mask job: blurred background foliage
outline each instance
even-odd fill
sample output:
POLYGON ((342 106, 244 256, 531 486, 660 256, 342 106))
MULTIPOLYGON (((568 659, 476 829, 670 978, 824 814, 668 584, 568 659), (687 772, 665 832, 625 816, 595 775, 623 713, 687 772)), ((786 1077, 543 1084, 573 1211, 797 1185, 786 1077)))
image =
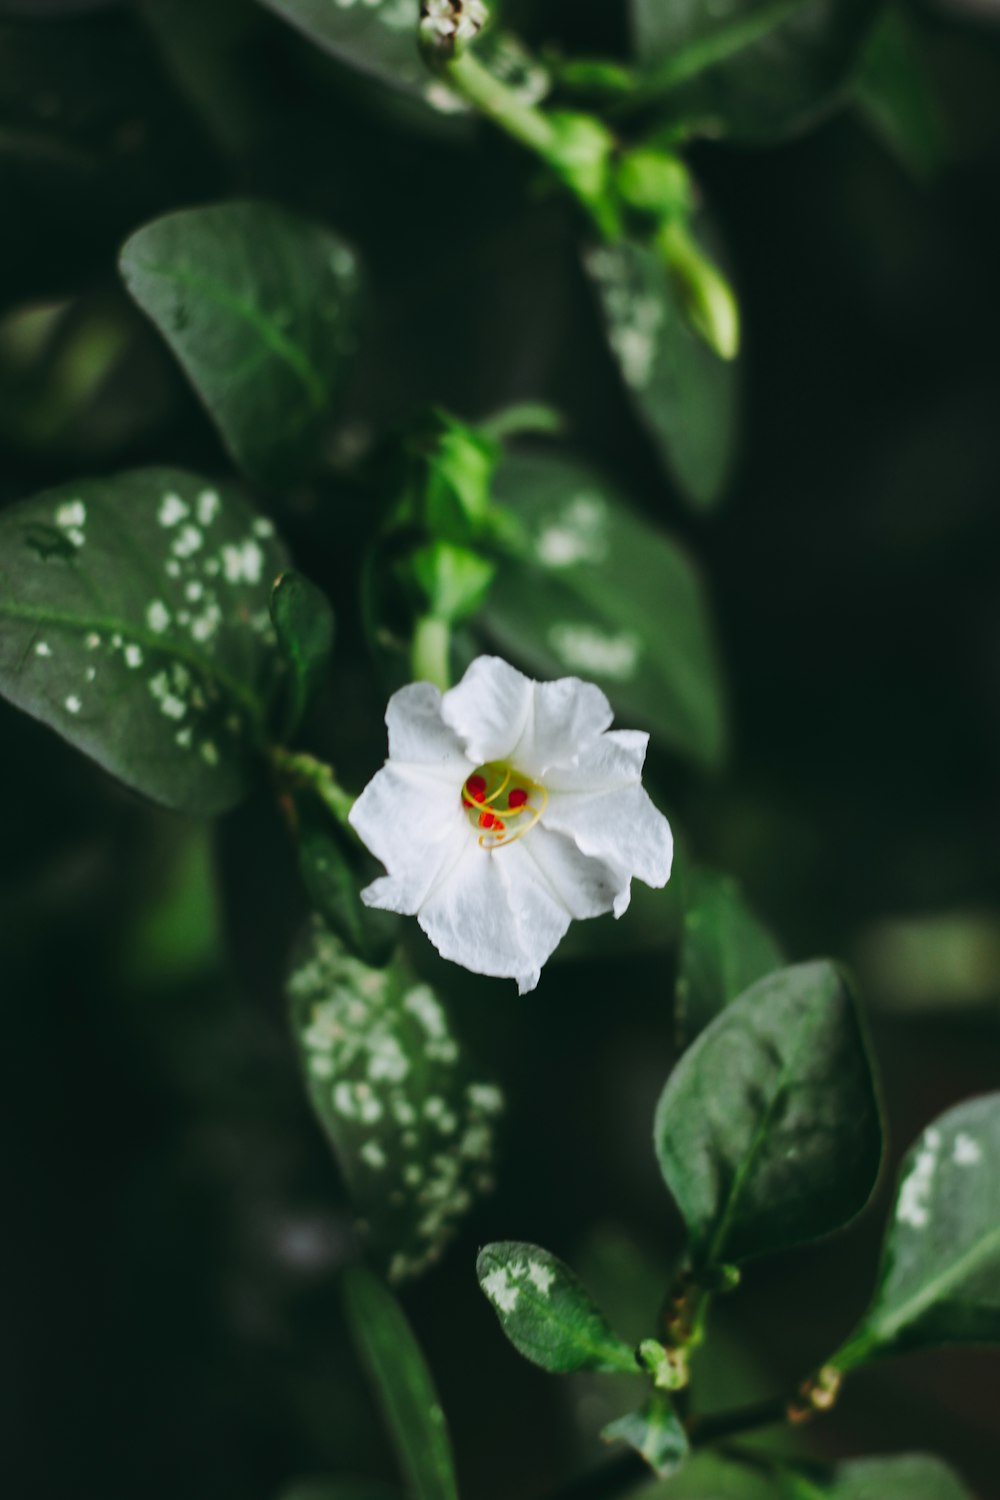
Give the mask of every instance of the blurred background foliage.
MULTIPOLYGON (((574 455, 607 472, 648 523, 682 538, 706 580, 729 691, 730 754, 715 772, 696 769, 654 739, 651 777, 699 862, 732 875, 792 960, 830 951, 854 964, 870 1011, 895 1155, 942 1108, 995 1085, 1000 1057, 1000 713, 1000 366, 1000 111, 1000 17, 992 5, 922 3, 894 13, 918 66, 900 75, 882 30, 847 107, 765 150, 700 141, 690 156, 721 232, 743 312, 740 446, 723 507, 710 516, 687 509, 622 391, 580 262, 573 212, 507 140, 468 119, 439 115, 322 52, 251 0, 0 0, 0 501, 11 501, 67 479, 166 459, 222 476, 229 464, 208 417, 114 272, 120 242, 155 214, 237 195, 267 196, 328 224, 359 250, 369 282, 368 322, 323 474, 267 496, 287 543, 338 611, 337 671, 312 727, 349 787, 359 787, 383 757, 384 682, 369 667, 359 619, 358 558, 374 521, 348 463, 432 400, 471 421, 526 399, 558 408, 574 455)), ((281 994, 284 963, 307 906, 275 807, 262 795, 209 828, 148 807, 8 705, 0 704, 4 801, 0 906, 7 1043, 3 1055, 2 1470, 9 1495, 266 1500, 296 1473, 394 1473, 377 1415, 346 1338, 332 1276, 351 1251, 347 1200, 303 1094, 281 994)), ((475 1245, 505 1235, 540 1241, 573 1262, 625 1328, 657 1300, 677 1237, 649 1145, 652 1108, 670 1062, 683 872, 671 888, 670 920, 579 926, 533 996, 450 970, 421 945, 420 966, 450 998, 456 1028, 509 1093, 499 1186, 434 1271, 405 1296, 449 1415, 466 1495, 540 1495, 595 1457, 595 1429, 614 1414, 599 1377, 551 1382, 505 1345, 474 1281, 475 1245)), ((719 1404, 785 1385, 837 1342, 865 1302, 886 1205, 845 1237, 751 1269, 738 1305, 721 1309, 726 1349, 700 1377, 719 1404)), ((984 1500, 995 1497, 996 1371, 987 1354, 938 1354, 863 1371, 807 1446, 820 1457, 926 1447, 951 1460, 984 1500)), ((504 22, 533 45, 556 40, 567 55, 625 55, 624 7, 511 0, 504 22)))

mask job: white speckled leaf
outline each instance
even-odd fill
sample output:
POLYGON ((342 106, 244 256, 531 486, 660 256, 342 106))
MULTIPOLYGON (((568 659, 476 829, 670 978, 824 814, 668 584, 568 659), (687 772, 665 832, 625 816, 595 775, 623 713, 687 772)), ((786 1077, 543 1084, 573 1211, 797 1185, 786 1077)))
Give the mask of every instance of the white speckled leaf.
POLYGON ((620 724, 651 728, 661 748, 671 748, 703 765, 716 766, 723 757, 725 738, 724 692, 703 585, 693 562, 678 543, 637 516, 602 475, 559 457, 512 455, 503 460, 494 487, 496 497, 514 513, 527 535, 529 560, 503 566, 480 618, 491 643, 541 678, 573 674, 598 683, 610 697, 620 724))
POLYGON ((642 1456, 659 1478, 668 1479, 675 1475, 685 1462, 689 1449, 687 1434, 668 1395, 655 1391, 642 1407, 619 1418, 604 1428, 601 1435, 606 1442, 625 1442, 642 1456))
POLYGON ((13 703, 48 725, 118 778, 156 801, 193 814, 215 814, 237 803, 247 790, 252 762, 283 672, 268 611, 271 584, 288 559, 269 519, 255 515, 235 485, 217 485, 179 469, 144 469, 60 487, 14 505, 0 516, 0 690, 13 703))
POLYGON ((785 960, 774 938, 747 907, 735 880, 704 869, 691 871, 685 876, 683 929, 676 994, 676 1031, 681 1044, 687 1046, 715 1016, 759 978, 783 966, 785 960))
POLYGON ((400 959, 378 970, 349 955, 337 938, 318 919, 310 926, 287 981, 294 1029, 313 1105, 345 1175, 361 1223, 394 1282, 419 1274, 437 1258, 477 1195, 492 1188, 495 1124, 504 1102, 495 1085, 470 1079, 467 1060, 453 1036, 446 1013, 430 987, 417 981, 400 959))
POLYGON ((624 240, 618 244, 597 246, 584 253, 584 264, 598 297, 606 334, 632 404, 685 497, 695 509, 709 510, 721 499, 732 467, 738 435, 739 391, 737 364, 718 358, 690 328, 665 265, 655 251, 624 240))
POLYGON ((548 1371, 559 1373, 581 1370, 636 1373, 638 1368, 633 1348, 617 1335, 575 1274, 560 1259, 538 1246, 520 1242, 496 1242, 483 1247, 476 1262, 479 1285, 494 1308, 504 1333, 523 1356, 548 1371))
POLYGON ((654 1140, 661 1171, 687 1225, 694 1265, 699 1268, 774 1253, 832 1232, 860 1212, 874 1188, 881 1157, 881 1125, 874 1080, 852 987, 838 968, 825 960, 791 966, 760 980, 719 1014, 676 1064, 655 1110, 654 1140))
POLYGON ((896 1200, 884 1248, 878 1288, 869 1311, 833 1363, 846 1370, 876 1355, 943 1344, 1000 1344, 1000 1092, 963 1102, 930 1125, 903 1161, 896 1200))
POLYGON ((361 280, 356 256, 343 240, 326 228, 267 202, 236 201, 170 213, 137 230, 123 246, 119 267, 128 290, 172 348, 237 463, 251 479, 264 486, 289 487, 312 462, 356 346, 361 280))

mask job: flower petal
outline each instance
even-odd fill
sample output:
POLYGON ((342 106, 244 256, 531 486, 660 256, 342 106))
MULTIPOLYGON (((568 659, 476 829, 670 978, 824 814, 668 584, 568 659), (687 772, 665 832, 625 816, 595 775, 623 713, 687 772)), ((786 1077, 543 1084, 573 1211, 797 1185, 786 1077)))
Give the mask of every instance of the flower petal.
POLYGON ((576 764, 580 756, 612 723, 613 711, 607 697, 597 686, 572 676, 554 681, 534 684, 533 710, 528 716, 522 733, 510 756, 512 764, 529 775, 543 778, 552 766, 576 764))
POLYGON ((457 789, 479 762, 468 763, 460 741, 442 717, 442 696, 437 687, 427 682, 416 682, 399 689, 390 699, 385 716, 388 732, 389 756, 391 760, 422 766, 449 779, 457 789))
POLYGON ((518 847, 533 862, 553 893, 575 920, 591 918, 611 911, 624 894, 627 903, 630 881, 630 869, 583 853, 572 837, 552 831, 540 823, 516 845, 496 852, 496 859, 505 859, 518 847))
POLYGON ((471 838, 457 863, 432 891, 418 913, 419 924, 442 956, 482 975, 516 978, 520 993, 526 993, 537 985, 541 968, 568 928, 572 915, 522 849, 523 841, 492 855, 471 838))
MULTIPOLYGON (((640 776, 648 736, 630 730, 607 733, 580 756, 578 766, 562 769, 548 782, 549 800, 540 823, 547 829, 569 835, 583 854, 602 860, 658 889, 667 883, 671 870, 673 842, 669 824, 641 787, 640 776)), ((628 906, 628 885, 615 896, 614 913, 619 917, 628 906)))
POLYGON ((460 683, 445 693, 441 701, 443 720, 454 732, 475 766, 495 760, 506 760, 522 734, 532 709, 534 683, 498 657, 482 656, 472 662, 460 683))
POLYGON ((414 915, 433 886, 455 862, 471 833, 461 806, 461 782, 444 781, 434 769, 390 762, 378 772, 351 808, 349 820, 369 850, 387 867, 388 877, 376 881, 362 893, 367 904, 414 915))

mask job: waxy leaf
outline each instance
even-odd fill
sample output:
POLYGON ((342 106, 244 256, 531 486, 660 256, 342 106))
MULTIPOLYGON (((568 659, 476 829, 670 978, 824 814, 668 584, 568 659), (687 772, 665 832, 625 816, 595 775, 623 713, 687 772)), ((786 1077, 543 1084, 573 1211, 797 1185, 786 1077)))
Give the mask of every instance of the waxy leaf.
POLYGON ((495 1242, 484 1247, 477 1259, 477 1274, 481 1288, 493 1306, 506 1336, 524 1357, 550 1372, 563 1373, 579 1370, 636 1373, 638 1368, 633 1348, 615 1333, 598 1307, 572 1271, 562 1261, 538 1246, 519 1242, 495 1242))
POLYGON ((17 706, 44 722, 126 784, 161 803, 194 814, 215 814, 237 803, 248 789, 254 752, 260 747, 283 671, 267 606, 273 578, 288 562, 270 521, 253 513, 237 489, 173 469, 146 469, 67 485, 21 502, 0 515, 0 691, 17 706))
POLYGON ((289 668, 288 707, 286 733, 292 733, 315 697, 328 673, 333 646, 334 618, 332 609, 324 593, 301 574, 289 571, 278 578, 271 593, 270 608, 279 648, 289 668))
POLYGON ((351 66, 367 73, 392 87, 424 97, 430 92, 434 81, 418 50, 419 0, 366 0, 362 3, 337 4, 335 0, 259 0, 269 9, 291 24, 317 46, 351 66))
POLYGON ((830 1363, 845 1370, 877 1355, 944 1344, 1000 1344, 1000 1092, 966 1101, 943 1115, 927 1128, 903 1162, 892 1220, 886 1237, 878 1289, 861 1326, 830 1363))
POLYGON ((495 1085, 472 1080, 443 1008, 430 987, 417 981, 399 959, 384 969, 371 968, 345 951, 343 944, 317 920, 311 925, 288 981, 294 1035, 299 1046, 311 1101, 336 1155, 375 1252, 388 1263, 389 1279, 396 1281, 419 1274, 438 1257, 477 1194, 491 1189, 495 1123, 503 1101, 495 1085))
POLYGON ((278 206, 262 202, 240 201, 170 213, 138 230, 124 245, 119 263, 127 288, 167 341, 218 428, 235 462, 255 481, 264 486, 288 487, 312 462, 356 345, 360 278, 355 254, 337 235, 278 206))
POLYGON ((789 967, 759 981, 718 1016, 682 1057, 667 1082, 656 1111, 654 1137, 661 1170, 687 1225, 695 1267, 742 1261, 817 1238, 841 1226, 861 1210, 875 1185, 882 1150, 879 1108, 861 1024, 848 980, 832 963, 820 961, 789 967))
MULTIPOLYGON (((743 1460, 703 1450, 693 1455, 663 1494, 664 1500, 757 1500, 973 1500, 957 1476, 936 1458, 919 1453, 846 1462, 831 1469, 796 1470, 761 1455, 748 1456, 743 1460)), ((649 1493, 659 1496, 659 1488, 649 1493)))
POLYGON ((646 73, 640 100, 658 100, 661 115, 712 136, 724 135, 745 142, 765 142, 803 129, 839 101, 863 49, 870 26, 878 12, 878 0, 724 0, 710 6, 699 0, 630 0, 636 49, 646 73))
POLYGON ((459 1500, 446 1420, 424 1357, 400 1306, 388 1288, 364 1266, 349 1267, 343 1277, 344 1306, 355 1345, 370 1377, 405 1480, 409 1500, 459 1500))
POLYGON ((676 994, 676 1028, 683 1045, 687 1045, 732 1001, 762 976, 782 967, 785 960, 774 938, 748 909, 735 881, 707 870, 692 870, 685 879, 683 930, 676 994))
POLYGON ((625 1442, 642 1456, 660 1479, 667 1479, 676 1474, 684 1463, 689 1450, 687 1434, 669 1397, 664 1392, 654 1392, 643 1407, 625 1415, 606 1426, 601 1435, 604 1440, 625 1442))
POLYGON ((597 293, 608 342, 618 364, 632 404, 669 470, 694 509, 709 510, 722 496, 732 467, 738 432, 738 374, 734 363, 720 359, 690 327, 665 263, 655 251, 628 241, 589 249, 583 262, 597 293))
POLYGON ((722 758, 725 734, 723 690, 703 587, 694 565, 678 544, 637 517, 603 477, 560 458, 513 455, 503 461, 495 486, 496 498, 508 506, 526 533, 526 558, 503 565, 480 618, 486 633, 499 650, 539 676, 578 675, 598 683, 606 691, 622 723, 648 725, 661 744, 712 767, 722 758))

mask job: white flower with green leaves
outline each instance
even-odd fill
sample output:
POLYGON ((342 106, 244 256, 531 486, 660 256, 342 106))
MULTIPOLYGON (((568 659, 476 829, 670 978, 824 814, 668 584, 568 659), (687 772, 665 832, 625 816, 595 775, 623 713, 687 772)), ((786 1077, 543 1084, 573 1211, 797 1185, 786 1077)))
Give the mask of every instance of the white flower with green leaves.
POLYGON ((539 684, 497 657, 480 657, 472 663, 459 684, 443 694, 427 681, 410 684, 395 693, 388 704, 389 759, 353 805, 350 822, 388 872, 362 892, 367 905, 415 916, 441 955, 479 974, 516 978, 521 994, 537 986, 541 970, 574 919, 626 912, 633 875, 656 888, 667 884, 672 860, 671 828, 640 785, 648 734, 610 728, 614 714, 602 690, 573 676, 539 684))

